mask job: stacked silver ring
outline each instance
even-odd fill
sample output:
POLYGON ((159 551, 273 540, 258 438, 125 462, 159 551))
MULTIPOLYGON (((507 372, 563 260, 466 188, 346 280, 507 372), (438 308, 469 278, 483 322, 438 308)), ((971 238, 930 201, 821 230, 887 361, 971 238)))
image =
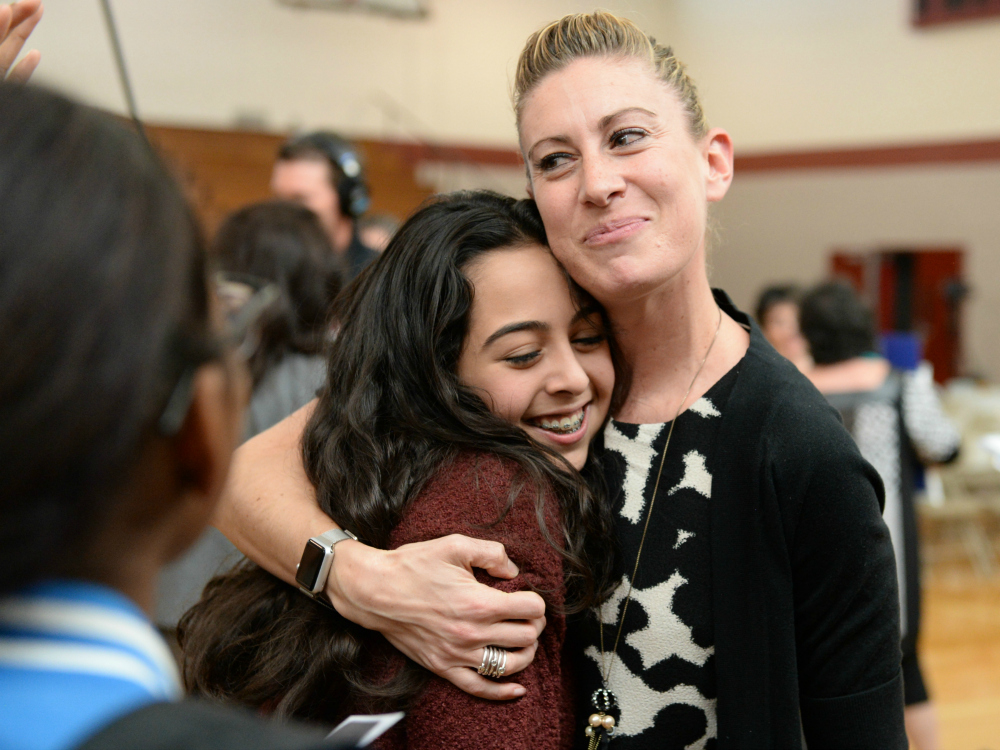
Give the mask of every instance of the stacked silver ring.
POLYGON ((477 671, 481 675, 493 678, 499 678, 504 676, 506 669, 508 651, 496 646, 486 646, 481 664, 477 671))

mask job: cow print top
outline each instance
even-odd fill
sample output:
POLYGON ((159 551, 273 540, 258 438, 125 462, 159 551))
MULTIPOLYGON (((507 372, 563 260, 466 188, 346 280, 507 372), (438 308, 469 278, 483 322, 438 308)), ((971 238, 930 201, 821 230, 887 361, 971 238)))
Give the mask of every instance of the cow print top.
MULTIPOLYGON (((739 364, 679 416, 671 441, 621 636, 607 687, 617 696, 619 717, 611 746, 621 750, 683 748, 690 750, 709 750, 716 745, 716 698, 710 542, 710 503, 712 499, 712 477, 705 466, 716 439, 721 416, 738 375, 739 364)), ((610 498, 614 506, 622 553, 620 564, 621 584, 601 608, 607 659, 613 647, 670 423, 640 425, 611 421, 603 434, 603 453, 610 498)), ((594 711, 589 696, 602 685, 598 622, 595 614, 577 620, 572 638, 577 658, 579 747, 585 747, 584 728, 587 716, 594 711)))

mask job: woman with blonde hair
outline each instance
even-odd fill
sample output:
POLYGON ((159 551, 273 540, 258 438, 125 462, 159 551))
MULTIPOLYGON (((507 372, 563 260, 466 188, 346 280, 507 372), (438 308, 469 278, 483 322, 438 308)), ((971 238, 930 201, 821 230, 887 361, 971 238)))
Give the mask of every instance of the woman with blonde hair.
MULTIPOLYGON (((572 625, 565 653, 578 662, 578 741, 592 747, 609 740, 617 747, 785 748, 905 748, 898 629, 899 616, 892 548, 880 513, 882 485, 830 408, 800 373, 769 346, 755 324, 707 281, 706 258, 708 205, 724 198, 733 177, 733 146, 728 132, 708 126, 693 84, 678 59, 631 23, 606 12, 568 15, 531 35, 518 63, 514 103, 530 193, 543 219, 552 251, 573 278, 605 307, 633 376, 632 387, 603 434, 608 478, 624 561, 619 588, 599 610, 572 625)), ((530 592, 503 593, 475 584, 472 567, 508 578, 518 573, 498 544, 450 536, 385 552, 352 540, 339 543, 322 589, 341 615, 382 633, 405 654, 467 691, 498 700, 523 694, 515 683, 495 683, 476 673, 488 645, 511 649, 509 674, 525 668, 545 620, 542 600, 530 592)), ((315 492, 293 461, 310 406, 242 449, 219 525, 253 559, 289 581, 306 540, 335 526, 316 506, 315 492)))

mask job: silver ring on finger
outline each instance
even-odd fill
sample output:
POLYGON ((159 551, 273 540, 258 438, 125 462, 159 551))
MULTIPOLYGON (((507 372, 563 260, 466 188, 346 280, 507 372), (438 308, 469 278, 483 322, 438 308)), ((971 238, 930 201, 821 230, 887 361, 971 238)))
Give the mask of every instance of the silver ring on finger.
POLYGON ((482 675, 486 674, 490 659, 492 646, 485 646, 482 661, 477 671, 478 674, 482 675))
POLYGON ((496 646, 486 646, 484 650, 483 658, 480 666, 477 670, 478 673, 489 678, 498 678, 503 676, 506 671, 508 651, 496 646))

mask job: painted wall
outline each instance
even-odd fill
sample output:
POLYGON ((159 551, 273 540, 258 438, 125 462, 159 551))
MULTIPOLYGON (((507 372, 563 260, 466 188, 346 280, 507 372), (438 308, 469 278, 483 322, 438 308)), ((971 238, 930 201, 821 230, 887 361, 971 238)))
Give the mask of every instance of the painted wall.
POLYGON ((701 88, 710 122, 729 129, 741 151, 775 150, 1000 137, 1000 19, 917 30, 910 21, 914 0, 673 0, 679 52, 701 88))
MULTIPOLYGON (((544 23, 569 12, 590 9, 593 2, 577 0, 428 0, 432 15, 425 21, 390 19, 358 13, 294 9, 265 0, 112 0, 141 115, 153 122, 229 128, 240 118, 261 129, 281 131, 300 126, 325 126, 370 138, 415 136, 427 140, 510 145, 516 144, 508 92, 515 59, 528 35, 544 23)), ((124 106, 98 0, 46 0, 46 15, 32 42, 44 53, 37 78, 106 108, 123 112, 124 106)), ((663 27, 666 14, 662 0, 634 0, 605 3, 649 29, 663 27)))
MULTIPOLYGON (((508 89, 514 59, 530 31, 565 12, 592 9, 592 0, 428 0, 433 15, 425 22, 386 19, 355 13, 293 10, 269 0, 113 0, 142 113, 149 119, 167 123, 228 127, 240 116, 274 130, 323 124, 370 137, 418 135, 424 139, 513 145, 508 89)), ((987 137, 1000 133, 1000 21, 916 30, 910 23, 912 0, 614 0, 600 4, 632 18, 662 41, 673 43, 700 85, 711 121, 729 128, 742 151, 987 137)), ((105 107, 122 110, 122 100, 97 0, 47 0, 46 17, 34 38, 44 57, 38 77, 105 107)))
POLYGON ((960 246, 966 250, 966 279, 973 291, 966 305, 963 328, 966 370, 1000 381, 1000 330, 997 325, 1000 298, 1000 163, 967 166, 946 166, 737 175, 728 196, 712 209, 720 233, 710 257, 712 282, 726 289, 742 309, 751 310, 761 288, 768 283, 788 281, 811 285, 826 274, 829 252, 835 248, 862 250, 912 246, 960 246))

